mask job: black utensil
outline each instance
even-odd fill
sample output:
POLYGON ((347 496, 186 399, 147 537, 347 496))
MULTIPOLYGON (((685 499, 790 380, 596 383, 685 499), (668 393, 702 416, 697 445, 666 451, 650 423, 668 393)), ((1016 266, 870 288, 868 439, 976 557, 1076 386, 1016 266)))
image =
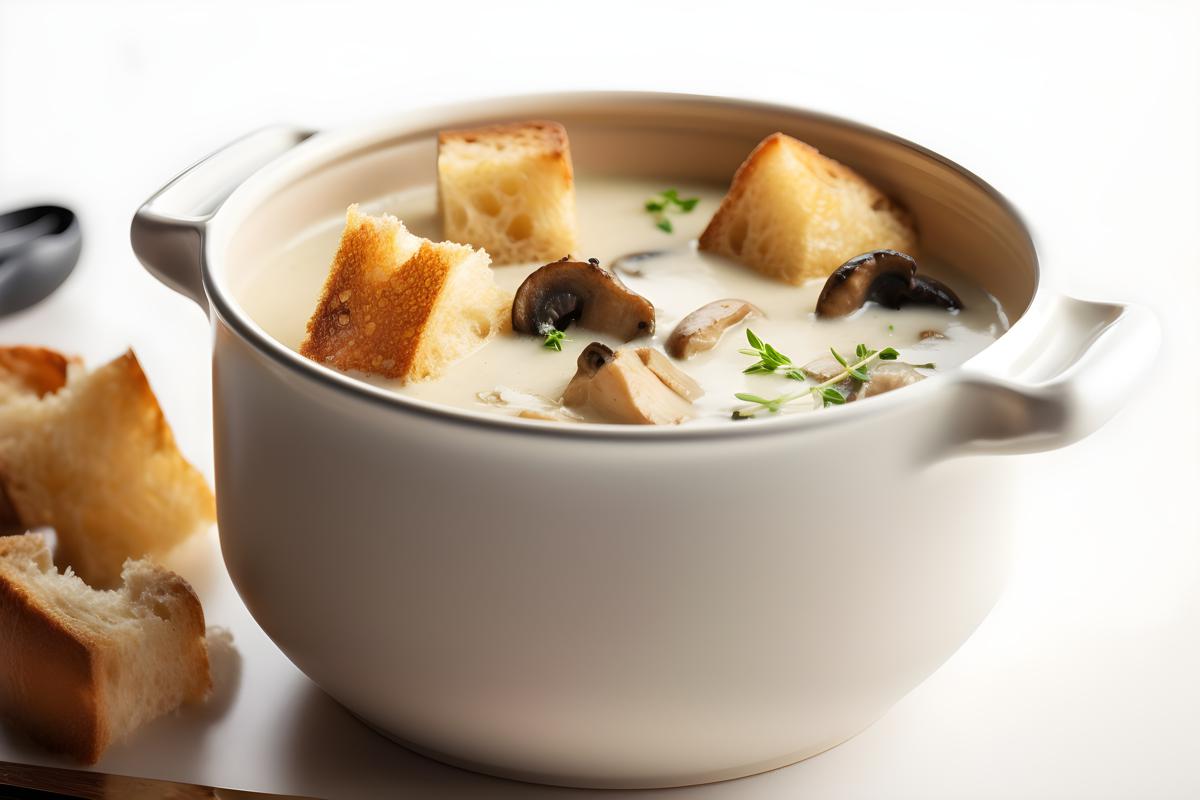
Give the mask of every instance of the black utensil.
POLYGON ((48 296, 62 284, 77 264, 81 249, 81 231, 76 215, 70 209, 48 205, 21 209, 0 215, 0 316, 11 314, 35 304, 48 296))

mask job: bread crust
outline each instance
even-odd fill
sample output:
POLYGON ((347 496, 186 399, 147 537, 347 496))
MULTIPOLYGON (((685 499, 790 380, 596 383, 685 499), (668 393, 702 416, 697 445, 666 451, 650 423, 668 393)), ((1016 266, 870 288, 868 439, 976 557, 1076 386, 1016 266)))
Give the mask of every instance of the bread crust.
POLYGON ((13 391, 33 394, 40 398, 46 394, 56 392, 66 384, 68 375, 68 367, 78 361, 48 348, 30 346, 9 346, 0 348, 0 383, 4 383, 13 391))
POLYGON ((351 212, 319 303, 307 326, 307 335, 299 351, 303 356, 345 370, 358 370, 393 378, 407 377, 426 334, 424 322, 429 318, 446 282, 452 265, 426 242, 398 267, 397 235, 400 223, 381 225, 355 211, 351 212))
POLYGON ((94 763, 108 744, 108 732, 104 725, 93 655, 86 637, 71 629, 63 620, 45 612, 22 583, 5 569, 6 560, 14 556, 32 556, 26 536, 0 537, 0 645, 3 651, 3 664, 0 668, 0 707, 5 717, 45 746, 87 763, 94 763))
MULTIPOLYGON (((458 129, 439 132, 438 139, 439 146, 455 142, 473 143, 480 140, 512 139, 530 132, 535 132, 540 140, 543 157, 553 160, 560 160, 569 155, 569 139, 564 126, 557 122, 546 120, 531 120, 533 121, 496 123, 467 129, 458 129)), ((565 173, 567 178, 573 178, 569 158, 565 163, 566 168, 565 173)))
MULTIPOLYGON (((42 535, 0 536, 0 646, 4 655, 0 662, 0 713, 41 745, 89 764, 95 763, 115 737, 129 732, 114 729, 114 715, 121 710, 110 707, 110 686, 120 683, 123 669, 119 653, 78 622, 40 601, 15 563, 28 559, 51 571, 49 550, 42 535)), ((141 568, 152 570, 154 588, 179 600, 172 608, 183 612, 175 621, 185 629, 184 639, 191 642, 177 664, 187 701, 203 700, 211 685, 204 638, 205 626, 202 607, 190 585, 181 576, 141 563, 141 568)), ((161 687, 144 687, 145 692, 161 691, 161 687)))
MULTIPOLYGON (((789 283, 800 284, 811 278, 825 277, 847 259, 871 249, 887 247, 915 254, 917 237, 909 213, 885 195, 853 169, 822 154, 811 145, 777 131, 762 140, 736 170, 729 190, 699 239, 700 250, 719 253, 743 262, 761 272, 789 283), (753 212, 747 209, 748 198, 768 170, 773 167, 774 158, 784 149, 814 174, 823 176, 835 185, 839 182, 853 187, 864 194, 859 212, 863 216, 878 215, 877 221, 895 229, 891 234, 877 233, 877 244, 870 246, 849 241, 843 251, 833 258, 812 259, 794 253, 785 266, 741 250, 740 243, 747 238, 747 218, 753 212)), ((795 226, 803 226, 806 220, 796 219, 795 226)), ((809 212, 816 218, 821 213, 814 209, 809 212)), ((876 221, 867 220, 868 226, 876 221)))

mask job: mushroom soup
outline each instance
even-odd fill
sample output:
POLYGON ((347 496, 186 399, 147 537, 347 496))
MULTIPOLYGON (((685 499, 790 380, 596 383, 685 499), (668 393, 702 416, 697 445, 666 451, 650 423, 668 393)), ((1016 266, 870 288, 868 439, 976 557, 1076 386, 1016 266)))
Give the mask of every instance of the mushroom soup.
MULTIPOLYGON (((584 175, 576 184, 580 247, 574 257, 596 260, 492 267, 498 284, 516 295, 513 330, 504 330, 434 380, 403 384, 367 374, 356 377, 408 396, 445 405, 504 415, 595 422, 686 422, 689 426, 727 424, 736 416, 808 413, 837 400, 822 389, 832 389, 846 402, 870 397, 959 366, 1002 334, 1009 324, 997 301, 951 266, 922 255, 915 261, 887 250, 853 259, 829 277, 792 287, 722 257, 698 251, 695 241, 721 200, 723 190, 713 186, 677 184, 678 197, 699 199, 691 209, 659 216, 646 212, 646 198, 658 195, 667 183, 584 175), (777 405, 746 400, 746 396, 768 401, 788 398, 777 405), (748 340, 747 329, 759 340, 758 353, 748 340), (852 376, 870 372, 865 384, 852 376), (547 271, 522 285, 539 268, 547 271), (782 353, 791 364, 771 360, 782 353), (848 363, 835 360, 831 347, 848 363), (866 361, 857 373, 846 371, 866 361)), ((336 249, 345 219, 336 216, 287 243, 235 288, 245 308, 267 334, 298 351, 336 249)), ((362 205, 365 211, 395 214, 414 234, 440 240, 436 189, 430 185, 362 205)))

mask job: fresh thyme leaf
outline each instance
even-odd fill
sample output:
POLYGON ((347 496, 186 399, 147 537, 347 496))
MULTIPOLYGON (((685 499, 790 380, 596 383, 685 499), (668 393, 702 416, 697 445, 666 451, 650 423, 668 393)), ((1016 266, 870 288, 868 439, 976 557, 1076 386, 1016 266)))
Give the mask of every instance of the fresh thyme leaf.
POLYGON ((749 344, 756 350, 762 349, 764 343, 751 329, 747 328, 746 333, 749 344))
POLYGON ((916 364, 910 365, 915 368, 928 369, 936 369, 936 364, 933 362, 929 362, 922 364, 916 364))
POLYGON ((842 356, 835 348, 831 347, 830 350, 834 358, 843 366, 848 366, 848 363, 845 357, 842 356))
POLYGON ((545 336, 543 347, 554 351, 561 352, 563 348, 563 342, 573 341, 566 337, 564 332, 555 328, 550 325, 543 325, 538 331, 545 336))
POLYGON ((647 212, 655 215, 655 227, 667 233, 673 233, 673 225, 667 217, 669 212, 690 213, 700 201, 700 197, 686 198, 681 198, 676 189, 667 189, 645 201, 644 208, 647 212))
POLYGON ((807 375, 802 369, 796 368, 783 373, 785 377, 793 380, 802 381, 807 380, 807 375))
POLYGON ((825 407, 832 405, 841 405, 846 402, 846 398, 836 389, 832 387, 826 387, 820 391, 820 396, 825 407))
POLYGON ((858 359, 864 358, 870 355, 869 349, 863 344, 858 344, 856 347, 856 355, 858 359))
POLYGON ((893 324, 889 324, 886 329, 890 332, 894 332, 895 329, 893 324))
POLYGON ((850 368, 846 370, 850 377, 862 382, 868 382, 870 379, 869 375, 865 370, 850 368))
POLYGON ((878 357, 883 360, 896 360, 899 356, 899 352, 893 348, 887 347, 878 353, 878 357))

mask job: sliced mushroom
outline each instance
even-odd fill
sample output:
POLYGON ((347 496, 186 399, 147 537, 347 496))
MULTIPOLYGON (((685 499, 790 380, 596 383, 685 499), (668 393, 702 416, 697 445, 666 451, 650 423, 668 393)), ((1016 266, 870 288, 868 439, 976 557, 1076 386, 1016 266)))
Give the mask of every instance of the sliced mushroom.
POLYGON ((830 275, 818 298, 815 311, 818 317, 829 318, 845 316, 860 308, 869 300, 895 310, 906 304, 936 305, 948 310, 959 309, 963 306, 956 294, 942 282, 916 272, 916 264, 912 257, 894 250, 878 250, 851 258, 830 275))
POLYGON ((639 277, 644 274, 644 261, 665 255, 666 251, 656 250, 631 253, 619 257, 613 261, 610 268, 614 272, 622 273, 630 276, 639 277))
POLYGON ((926 376, 922 374, 909 364, 901 362, 889 361, 874 366, 869 372, 871 380, 867 383, 863 396, 870 397, 910 385, 925 379, 926 376))
POLYGON ((517 290, 512 307, 512 322, 514 330, 524 333, 543 334, 552 329, 564 330, 574 321, 581 327, 609 334, 624 341, 653 333, 655 325, 654 306, 643 297, 631 291, 596 263, 563 260, 543 266, 529 275, 517 290))
POLYGON ((704 392, 700 385, 692 378, 674 365, 668 358, 658 351, 651 348, 638 348, 636 352, 646 366, 665 384, 677 394, 692 403, 703 396, 704 392))
POLYGON ((907 302, 924 305, 935 305, 948 310, 962 309, 962 303, 954 291, 942 282, 928 276, 917 274, 914 278, 913 283, 908 292, 907 302))
POLYGON ((666 344, 666 352, 676 359, 685 360, 700 352, 714 348, 726 330, 751 315, 761 313, 756 307, 747 301, 736 299, 725 299, 710 303, 690 313, 677 324, 666 344))
POLYGON ((643 355, 649 348, 615 351, 596 341, 583 350, 577 362, 577 371, 564 392, 563 404, 568 407, 589 409, 602 419, 609 422, 640 424, 677 424, 690 418, 694 414, 689 398, 673 386, 678 385, 690 392, 700 390, 697 384, 660 356, 660 362, 651 355, 643 355), (670 381, 661 377, 656 368, 668 375, 670 381))
MULTIPOLYGON (((804 365, 802 369, 807 376, 818 383, 825 383, 846 370, 845 366, 831 356, 826 356, 814 360, 804 365)), ((858 396, 862 386, 862 382, 852 378, 847 378, 833 386, 850 402, 854 401, 858 396)))
POLYGON ((893 250, 877 250, 851 259, 840 266, 830 275, 818 298, 815 315, 828 318, 845 316, 860 308, 868 301, 874 301, 891 308, 899 308, 916 272, 916 263, 910 256, 893 250))

